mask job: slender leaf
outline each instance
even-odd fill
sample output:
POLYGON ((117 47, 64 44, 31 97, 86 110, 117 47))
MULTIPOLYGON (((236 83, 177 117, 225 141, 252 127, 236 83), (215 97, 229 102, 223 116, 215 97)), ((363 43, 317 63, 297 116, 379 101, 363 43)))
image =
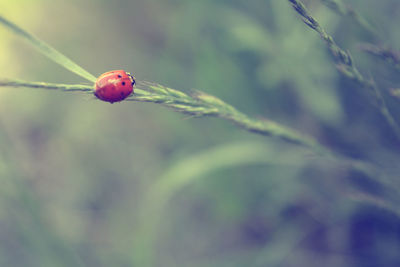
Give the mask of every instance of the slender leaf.
POLYGON ((96 77, 94 76, 67 57, 43 41, 29 33, 7 19, 0 15, 0 23, 14 33, 19 36, 23 38, 30 44, 40 52, 55 62, 74 73, 92 82, 96 82, 96 77))

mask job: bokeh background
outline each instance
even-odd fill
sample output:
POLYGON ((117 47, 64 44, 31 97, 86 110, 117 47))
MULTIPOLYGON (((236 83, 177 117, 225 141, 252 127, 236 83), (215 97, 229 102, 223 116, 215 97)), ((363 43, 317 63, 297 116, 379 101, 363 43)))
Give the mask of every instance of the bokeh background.
MULTIPOLYGON (((55 47, 96 76, 108 70, 123 69, 134 73, 138 80, 152 81, 187 92, 197 88, 220 98, 252 116, 268 118, 313 136, 339 154, 369 162, 384 169, 393 185, 390 192, 363 174, 313 152, 278 140, 246 132, 225 121, 209 118, 189 118, 155 104, 124 102, 111 105, 87 95, 31 89, 0 88, 0 266, 308 266, 400 266, 399 174, 400 143, 379 114, 366 90, 339 76, 331 59, 318 35, 305 26, 286 0, 227 1, 163 0, 132 1, 78 0, 0 0, 1 14, 55 47)), ((389 97, 386 88, 399 87, 399 75, 390 65, 359 50, 357 45, 367 42, 400 49, 400 2, 396 0, 345 1, 369 22, 373 29, 367 29, 349 16, 340 16, 317 0, 304 1, 312 13, 343 48, 351 52, 361 72, 377 81, 396 119, 400 116, 400 102, 389 97)), ((59 83, 87 83, 80 78, 45 58, 22 40, 0 26, 0 77, 59 83)))

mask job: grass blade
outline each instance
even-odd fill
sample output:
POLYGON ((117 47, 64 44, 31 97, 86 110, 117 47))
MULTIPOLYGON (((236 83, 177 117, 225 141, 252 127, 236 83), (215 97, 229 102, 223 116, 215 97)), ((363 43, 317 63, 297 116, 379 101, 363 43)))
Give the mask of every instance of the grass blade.
MULTIPOLYGON (((128 101, 149 102, 159 104, 173 109, 178 112, 194 117, 214 116, 232 122, 239 127, 250 132, 266 136, 272 136, 280 139, 284 141, 310 148, 318 153, 331 156, 332 154, 329 150, 321 145, 313 138, 303 134, 295 130, 277 123, 271 120, 263 119, 255 119, 249 117, 232 106, 213 96, 199 91, 190 95, 180 91, 157 84, 146 85, 143 82, 138 84, 143 88, 136 88, 135 93, 125 100, 128 101)), ((93 91, 92 87, 87 85, 71 85, 35 82, 30 82, 18 80, 0 79, 0 87, 23 87, 49 89, 68 91, 93 91)))
POLYGON ((74 73, 92 82, 96 82, 96 77, 95 77, 87 71, 78 65, 70 59, 46 43, 21 28, 0 15, 0 23, 17 35, 23 38, 30 44, 40 52, 55 62, 74 73))

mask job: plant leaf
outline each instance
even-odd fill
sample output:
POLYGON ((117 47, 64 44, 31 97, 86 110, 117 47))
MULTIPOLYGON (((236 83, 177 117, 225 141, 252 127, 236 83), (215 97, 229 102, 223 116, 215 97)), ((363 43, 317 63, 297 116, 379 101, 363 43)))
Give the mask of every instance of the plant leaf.
POLYGON ((96 82, 96 77, 94 76, 67 57, 43 41, 34 36, 8 20, 0 15, 0 23, 17 35, 23 38, 30 44, 40 52, 55 62, 74 73, 92 82, 96 82))

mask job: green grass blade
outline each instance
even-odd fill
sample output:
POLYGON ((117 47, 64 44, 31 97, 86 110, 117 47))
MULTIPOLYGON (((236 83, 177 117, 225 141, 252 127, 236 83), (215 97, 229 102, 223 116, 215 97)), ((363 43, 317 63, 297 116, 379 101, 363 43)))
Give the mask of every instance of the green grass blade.
POLYGON ((0 23, 17 35, 23 38, 30 44, 40 52, 55 62, 74 73, 92 82, 96 82, 96 78, 91 74, 61 53, 43 41, 34 36, 8 20, 0 15, 0 23))

